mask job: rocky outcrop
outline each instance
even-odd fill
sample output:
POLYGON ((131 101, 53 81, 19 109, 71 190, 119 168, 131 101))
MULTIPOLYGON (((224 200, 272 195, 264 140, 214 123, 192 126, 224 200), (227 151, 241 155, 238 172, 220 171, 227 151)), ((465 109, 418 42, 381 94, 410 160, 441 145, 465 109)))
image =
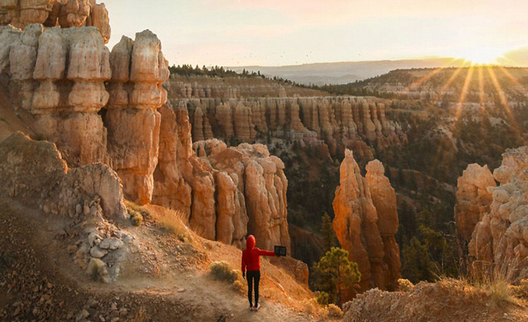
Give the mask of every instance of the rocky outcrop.
POLYGON ((346 150, 344 159, 340 168, 340 186, 337 187, 333 204, 335 215, 333 225, 337 236, 343 248, 348 251, 350 260, 357 263, 362 276, 360 283, 360 292, 375 287, 387 290, 393 290, 400 275, 399 271, 400 265, 398 246, 393 238, 398 226, 395 194, 388 181, 383 175, 383 167, 379 161, 373 161, 367 166, 368 172, 367 179, 362 177, 358 165, 354 159, 352 151, 346 150))
POLYGON ((237 147, 227 148, 224 143, 214 140, 195 143, 195 149, 199 151, 198 155, 207 156, 207 161, 215 171, 215 179, 217 179, 217 226, 216 234, 218 240, 231 240, 233 244, 243 248, 244 237, 248 233, 253 234, 256 238, 258 246, 264 249, 273 249, 273 245, 281 245, 290 246, 290 239, 288 231, 286 194, 287 188, 287 180, 283 172, 284 164, 279 158, 270 155, 265 145, 256 145, 242 144, 237 147))
POLYGON ((123 183, 126 197, 141 204, 150 203, 153 187, 153 173, 157 163, 160 120, 160 115, 156 110, 166 101, 167 95, 161 84, 169 77, 168 64, 161 52, 161 44, 157 37, 148 30, 137 34, 135 42, 125 37, 115 47, 111 55, 98 31, 94 27, 71 28, 66 29, 52 28, 44 30, 42 25, 32 24, 22 32, 9 26, 0 28, 0 42, 4 45, 0 53, 0 72, 8 76, 13 108, 27 111, 35 117, 31 127, 36 133, 55 143, 69 165, 74 167, 98 162, 107 163, 117 171, 123 183), (108 80, 108 89, 104 86, 108 80))
POLYGON ((277 157, 271 156, 265 146, 244 144, 237 147, 228 148, 224 142, 216 139, 196 142, 193 147, 190 134, 190 125, 186 105, 182 103, 175 110, 165 106, 159 110, 162 115, 161 128, 159 162, 154 174, 155 184, 153 203, 182 211, 193 229, 203 237, 224 242, 241 248, 245 248, 245 237, 249 232, 256 236, 259 247, 270 249, 275 245, 285 245, 289 248, 290 243, 286 215, 287 204, 286 199, 287 181, 283 171, 285 165, 277 157))
POLYGON ((18 200, 29 206, 42 209, 44 213, 52 215, 71 216, 73 211, 77 211, 78 204, 84 204, 83 200, 94 199, 98 194, 105 218, 117 221, 126 219, 126 210, 123 200, 120 181, 116 173, 106 166, 101 164, 94 164, 73 169, 69 169, 54 144, 46 141, 33 141, 20 132, 15 132, 0 144, 0 154, 2 162, 0 167, 2 195, 18 200), (48 187, 44 191, 42 187, 48 187))
POLYGON ((397 200, 395 190, 391 185, 389 180, 384 174, 385 170, 382 163, 376 159, 367 164, 366 169, 366 177, 373 204, 376 209, 378 216, 377 226, 384 245, 384 256, 383 260, 387 265, 388 271, 384 272, 384 276, 385 280, 383 282, 389 290, 395 289, 397 280, 401 277, 401 264, 399 247, 394 237, 398 230, 399 225, 397 209, 397 200))
MULTIPOLYGON (((348 322, 378 322, 389 321, 393 322, 422 321, 448 322, 453 321, 505 321, 504 310, 493 308, 489 303, 493 301, 491 292, 481 288, 469 286, 466 282, 453 279, 443 279, 435 283, 422 282, 414 286, 410 286, 408 290, 401 290, 397 292, 389 292, 376 289, 372 289, 357 296, 354 300, 344 304, 343 309, 344 314, 343 321, 348 322)), ((524 307, 508 312, 508 320, 518 322, 525 321, 528 315, 524 307)))
POLYGON ((193 141, 215 137, 230 143, 243 142, 251 143, 265 141, 270 145, 273 138, 286 139, 300 143, 301 148, 307 146, 329 152, 332 157, 346 148, 355 150, 359 156, 365 156, 365 160, 372 159, 373 149, 369 146, 375 146, 381 150, 393 145, 400 145, 406 143, 407 139, 399 124, 386 118, 385 113, 385 104, 379 99, 352 97, 327 97, 277 98, 267 97, 224 100, 211 98, 171 99, 174 105, 184 102, 188 107, 193 127, 193 141))
POLYGON ((468 246, 470 259, 474 260, 473 265, 484 274, 489 274, 488 269, 492 268, 504 274, 513 281, 528 277, 528 203, 525 196, 528 191, 528 178, 525 173, 528 166, 528 146, 512 150, 507 150, 503 155, 502 165, 493 171, 493 178, 499 182, 499 186, 495 186, 495 182, 488 175, 484 175, 478 179, 471 179, 470 174, 483 173, 487 174, 486 169, 471 164, 459 181, 459 188, 461 192, 456 194, 459 198, 457 206, 457 226, 463 238, 475 220, 479 219, 475 226, 468 246), (476 196, 471 203, 466 197, 470 195, 476 196), (488 184, 487 192, 483 192, 483 185, 488 184))
POLYGON ((151 201, 154 185, 153 173, 158 162, 158 156, 161 115, 156 110, 166 102, 166 91, 160 86, 168 77, 168 64, 161 51, 161 43, 155 34, 147 30, 136 34, 135 42, 125 37, 113 48, 111 56, 112 68, 112 78, 109 87, 112 98, 107 106, 107 111, 104 117, 104 121, 108 129, 108 154, 112 168, 116 170, 124 184, 124 191, 126 197, 140 204, 145 204, 151 201))
POLYGON ((52 27, 59 26, 63 28, 87 26, 93 26, 97 28, 103 38, 105 43, 109 42, 111 31, 109 23, 108 12, 104 4, 97 4, 92 0, 7 0, 0 3, 0 26, 11 24, 17 28, 24 29, 31 24, 42 24, 46 27, 52 27))
POLYGON ((116 173, 106 165, 95 164, 69 169, 53 143, 34 141, 17 131, 0 143, 0 195, 31 209, 38 209, 43 215, 48 217, 49 226, 48 231, 53 232, 58 228, 56 240, 64 240, 67 234, 69 245, 64 247, 71 256, 71 260, 84 272, 92 277, 96 276, 104 282, 114 282, 120 275, 121 264, 126 258, 126 248, 131 239, 117 228, 116 224, 124 224, 128 215, 123 200, 122 187, 116 173), (54 224, 57 220, 61 224, 54 224))
POLYGON ((3 49, 0 59, 2 68, 0 72, 10 77, 10 92, 14 109, 23 109, 34 115, 35 119, 32 129, 37 133, 56 143, 63 156, 71 167, 97 162, 103 162, 106 149, 106 132, 101 118, 97 113, 107 102, 108 96, 103 83, 110 78, 109 53, 96 29, 92 28, 59 29, 54 28, 43 31, 42 25, 30 25, 23 32, 9 27, 2 27, 0 39, 3 49))
POLYGON ((493 200, 492 192, 487 190, 490 187, 497 187, 492 174, 486 165, 482 167, 476 164, 470 164, 460 177, 458 178, 456 195, 457 203, 455 207, 454 216, 456 224, 457 238, 457 242, 462 259, 463 269, 467 269, 468 259, 468 245, 476 226, 490 210, 490 206, 493 200))

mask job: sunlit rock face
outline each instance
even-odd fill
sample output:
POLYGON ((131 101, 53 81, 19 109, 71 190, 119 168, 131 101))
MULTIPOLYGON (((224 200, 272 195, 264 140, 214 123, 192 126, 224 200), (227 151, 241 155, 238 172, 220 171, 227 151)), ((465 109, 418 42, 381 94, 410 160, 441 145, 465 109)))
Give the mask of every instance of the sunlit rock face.
POLYGON ((382 164, 376 160, 367 165, 367 177, 363 178, 360 173, 359 167, 354 159, 352 151, 346 149, 345 156, 340 168, 340 184, 336 190, 333 204, 335 215, 333 225, 337 236, 343 248, 349 252, 349 259, 358 264, 362 277, 360 284, 360 292, 374 287, 391 290, 395 288, 397 280, 400 276, 400 266, 399 249, 394 237, 398 227, 398 220, 396 208, 396 195, 388 180, 383 174, 384 170, 382 164))
POLYGON ((67 29, 53 28, 44 30, 43 25, 31 24, 23 32, 10 26, 0 28, 1 57, 2 65, 0 72, 11 79, 9 91, 14 109, 26 111, 34 116, 33 128, 35 132, 56 143, 64 158, 71 167, 104 161, 106 150, 106 130, 100 117, 97 113, 107 103, 109 96, 103 83, 110 78, 109 51, 104 45, 103 40, 96 28, 88 27, 67 29))
POLYGON ((134 41, 125 37, 114 47, 110 56, 112 68, 112 77, 108 86, 112 98, 109 102, 104 118, 105 123, 108 129, 108 155, 111 166, 119 175, 123 182, 125 196, 130 199, 140 204, 145 204, 151 201, 154 185, 153 173, 158 162, 161 116, 157 109, 167 101, 167 93, 160 85, 169 77, 168 64, 161 51, 161 42, 151 31, 147 30, 137 34, 134 41))
POLYGON ((486 165, 482 167, 476 164, 470 164, 460 177, 458 178, 456 195, 457 201, 455 208, 455 218, 457 233, 457 241, 460 253, 462 256, 464 266, 467 265, 468 246, 476 226, 490 210, 490 206, 493 200, 492 192, 487 189, 493 187, 497 187, 492 174, 486 165))
POLYGON ((167 207, 181 211, 193 229, 203 237, 244 248, 246 235, 250 233, 255 235, 259 247, 270 249, 275 245, 286 245, 289 249, 290 241, 287 220, 287 203, 286 198, 287 180, 284 174, 284 164, 279 158, 270 155, 266 147, 262 145, 241 144, 237 147, 228 148, 224 142, 214 139, 192 143, 188 111, 184 103, 174 108, 165 105, 159 110, 162 116, 161 127, 159 161, 154 174, 155 189, 152 202, 167 207))
POLYGON ((474 165, 468 166, 469 173, 481 172, 486 174, 477 180, 473 179, 473 192, 465 193, 469 191, 467 181, 471 182, 467 173, 463 173, 463 180, 459 180, 459 190, 463 191, 457 195, 458 199, 457 209, 467 209, 463 211, 458 211, 457 218, 457 225, 463 235, 463 224, 479 217, 479 219, 474 228, 468 247, 469 257, 475 269, 480 270, 483 274, 489 273, 488 269, 493 268, 504 274, 513 281, 528 277, 528 175, 528 147, 508 150, 503 154, 502 165, 493 171, 493 178, 499 183, 498 187, 486 172, 487 168, 478 168, 474 165), (476 197, 468 205, 465 196, 470 194, 476 197), (487 184, 486 192, 480 187, 487 184))
POLYGON ((108 13, 104 4, 98 4, 93 0, 5 0, 0 2, 0 26, 10 24, 17 28, 24 29, 31 24, 42 24, 46 27, 52 27, 59 26, 63 28, 89 26, 97 27, 105 43, 109 41, 111 34, 108 13))
POLYGON ((161 41, 149 30, 137 34, 135 40, 124 38, 115 47, 111 54, 105 45, 99 30, 93 27, 67 28, 45 28, 39 24, 30 24, 22 31, 9 26, 0 27, 0 72, 10 79, 10 96, 14 109, 30 113, 35 121, 30 126, 36 133, 55 143, 70 168, 93 163, 108 163, 118 174, 123 182, 125 197, 141 204, 150 202, 153 189, 153 173, 157 164, 161 115, 156 110, 167 101, 167 93, 160 85, 169 77, 168 64, 161 51, 161 41))

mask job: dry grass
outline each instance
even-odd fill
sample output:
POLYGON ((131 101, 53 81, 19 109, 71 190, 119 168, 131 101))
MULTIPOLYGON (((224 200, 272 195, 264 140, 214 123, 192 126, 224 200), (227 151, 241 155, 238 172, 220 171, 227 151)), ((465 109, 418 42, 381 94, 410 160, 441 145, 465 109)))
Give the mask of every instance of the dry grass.
POLYGON ((311 298, 313 299, 305 300, 302 302, 305 313, 306 312, 311 315, 317 316, 320 312, 322 309, 320 305, 318 303, 316 299, 317 298, 311 298))
POLYGON ((173 235, 183 242, 189 243, 193 242, 191 230, 183 223, 184 214, 179 211, 173 211, 171 210, 154 219, 160 224, 160 226, 168 231, 173 235))
POLYGON ((329 304, 328 307, 328 313, 326 317, 339 319, 343 317, 343 312, 337 305, 333 304, 329 304))
POLYGON ((465 284, 474 288, 479 291, 483 291, 489 296, 491 304, 497 307, 503 307, 508 304, 519 305, 521 304, 516 296, 515 287, 511 285, 511 273, 506 270, 496 267, 479 268, 473 267, 470 271, 467 277, 461 277, 461 281, 465 284))
POLYGON ((187 243, 192 243, 194 234, 188 227, 185 223, 187 220, 185 214, 177 210, 173 210, 156 206, 150 205, 147 210, 150 218, 162 228, 181 241, 187 243))

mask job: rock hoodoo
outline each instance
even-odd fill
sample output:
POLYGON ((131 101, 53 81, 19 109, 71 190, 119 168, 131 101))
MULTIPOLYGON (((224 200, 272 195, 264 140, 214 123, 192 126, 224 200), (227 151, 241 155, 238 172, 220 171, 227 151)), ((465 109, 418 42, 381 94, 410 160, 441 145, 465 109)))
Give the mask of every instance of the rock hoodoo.
POLYGON ((388 180, 383 174, 384 170, 381 162, 374 160, 367 165, 367 178, 362 178, 358 165, 354 159, 352 151, 346 150, 344 159, 340 168, 340 186, 337 187, 333 204, 335 215, 333 225, 337 236, 343 248, 348 251, 350 260, 357 263, 362 276, 360 292, 375 287, 386 290, 393 290, 400 275, 400 268, 399 249, 394 237, 398 227, 398 222, 395 193, 388 180))
POLYGON ((477 269, 483 269, 483 273, 489 273, 488 269, 492 268, 504 273, 513 281, 528 277, 528 203, 526 197, 528 190, 528 179, 526 175, 528 166, 528 147, 521 147, 517 149, 507 150, 503 155, 502 165, 493 171, 493 178, 490 178, 486 167, 482 168, 471 164, 459 180, 459 193, 457 193, 456 219, 460 234, 464 239, 474 222, 479 219, 474 227, 468 247, 469 257, 477 269), (478 173, 482 176, 477 179, 469 175, 478 173), (468 195, 476 196, 472 201, 467 200, 468 195), (499 186, 495 185, 494 179, 499 182, 499 186), (488 185, 485 192, 483 185, 488 185))
MULTIPOLYGON (((182 102, 188 106, 193 130, 193 137, 195 141, 203 139, 220 138, 227 142, 233 141, 251 143, 267 140, 271 137, 283 138, 287 137, 303 146, 319 147, 324 145, 331 155, 346 148, 358 150, 360 148, 365 151, 357 152, 368 157, 372 156, 372 152, 366 144, 375 145, 380 149, 405 143, 407 139, 400 126, 397 122, 387 120, 385 116, 385 104, 380 99, 353 97, 318 97, 286 98, 268 97, 264 98, 223 99, 215 98, 186 99, 172 98, 171 101, 175 106, 182 102)), ((169 92, 169 97, 175 96, 169 92)), ((170 92, 175 89, 171 86, 170 92)))
POLYGON ((244 144, 234 147, 227 148, 226 144, 216 139, 196 142, 193 147, 190 135, 190 125, 186 107, 183 104, 173 110, 166 106, 160 109, 162 116, 159 162, 154 174, 155 186, 153 203, 179 210, 185 213, 192 227, 204 237, 221 241, 241 248, 245 247, 245 236, 249 233, 256 235, 259 247, 271 249, 274 245, 282 244, 289 247, 290 241, 287 225, 287 204, 286 199, 287 181, 283 171, 284 165, 280 159, 270 155, 265 146, 244 144))
POLYGON ((169 77, 168 64, 161 51, 161 41, 151 32, 147 30, 136 34, 135 42, 125 37, 113 49, 110 58, 112 69, 112 78, 108 89, 112 94, 112 98, 109 102, 104 119, 108 129, 108 154, 112 168, 116 170, 124 183, 124 191, 126 197, 140 204, 145 204, 151 201, 154 184, 153 174, 158 161, 161 115, 156 110, 166 102, 167 97, 166 92, 160 85, 169 77))
MULTIPOLYGON (((246 145, 228 149, 222 141, 214 140, 199 142, 193 150, 187 102, 179 101, 174 110, 167 104, 167 91, 160 85, 169 78, 168 64, 161 50, 161 43, 157 36, 148 30, 137 34, 134 40, 125 37, 110 51, 106 48, 103 28, 85 27, 107 18, 106 11, 92 1, 73 0, 66 2, 48 1, 40 7, 42 18, 30 20, 45 24, 28 24, 19 19, 26 14, 23 6, 9 7, 9 22, 26 29, 22 30, 9 26, 0 27, 0 72, 8 85, 13 109, 31 115, 30 127, 37 135, 54 143, 69 167, 75 168, 99 163, 108 165, 118 174, 126 198, 140 204, 155 203, 184 212, 191 226, 205 238, 244 248, 246 233, 256 234, 260 247, 271 248, 275 244, 290 245, 286 215, 286 198, 287 182, 282 161, 270 155, 266 147, 246 145)), ((257 104, 254 108, 237 101, 228 101, 222 104, 206 106, 200 116, 200 106, 194 110, 193 118, 197 123, 194 133, 204 139, 212 136, 212 128, 207 113, 214 107, 221 130, 228 137, 235 135, 249 141, 254 139, 257 133, 254 124, 266 131, 266 111, 257 104)), ((283 124, 286 118, 285 103, 275 101, 274 124, 283 124)), ((227 97, 234 98, 238 94, 235 87, 227 97)), ((206 88, 203 95, 212 91, 206 88)))
POLYGON ((98 4, 93 0, 7 0, 0 3, 0 26, 10 24, 17 28, 23 29, 32 24, 42 24, 46 27, 52 27, 59 26, 63 28, 89 26, 93 26, 97 28, 103 38, 105 43, 109 42, 111 31, 109 23, 108 12, 104 4, 98 4))
POLYGON ((13 107, 33 114, 35 122, 31 126, 35 132, 56 143, 63 156, 71 167, 98 162, 103 162, 106 151, 106 131, 98 112, 107 102, 108 96, 103 83, 110 78, 109 53, 97 29, 90 27, 66 29, 54 28, 43 30, 42 25, 30 25, 22 32, 9 26, 0 28, 0 41, 2 45, 1 68, 0 72, 9 76, 11 80, 9 86, 13 107))
POLYGON ((457 242, 462 259, 462 264, 466 267, 468 259, 468 246, 476 226, 490 210, 490 206, 493 199, 492 192, 487 189, 496 186, 496 184, 492 174, 486 165, 482 167, 476 164, 470 164, 458 179, 456 196, 457 202, 454 215, 456 224, 457 236, 457 242))

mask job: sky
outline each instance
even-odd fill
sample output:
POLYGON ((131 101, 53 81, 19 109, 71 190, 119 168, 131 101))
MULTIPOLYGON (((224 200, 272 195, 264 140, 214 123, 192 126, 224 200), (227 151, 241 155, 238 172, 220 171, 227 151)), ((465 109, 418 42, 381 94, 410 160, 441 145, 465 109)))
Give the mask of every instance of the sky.
POLYGON ((501 63, 509 65, 528 66, 528 0, 250 0, 111 0, 101 1, 105 3, 108 10, 112 29, 112 37, 108 45, 110 49, 125 35, 133 39, 136 32, 150 29, 162 40, 162 50, 170 65, 190 64, 194 65, 243 66, 257 65, 264 66, 277 66, 327 62, 390 60, 442 57, 466 58, 479 63, 501 63))

